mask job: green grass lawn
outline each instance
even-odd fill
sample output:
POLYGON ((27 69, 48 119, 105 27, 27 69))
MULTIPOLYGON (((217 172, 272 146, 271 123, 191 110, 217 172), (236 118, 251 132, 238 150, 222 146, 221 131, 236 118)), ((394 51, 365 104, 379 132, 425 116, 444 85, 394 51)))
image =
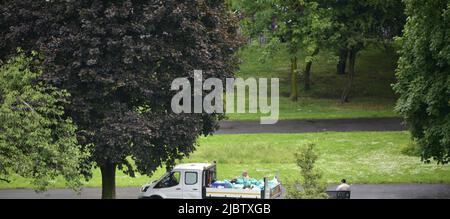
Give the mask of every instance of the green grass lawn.
MULTIPOLYGON (((352 102, 344 104, 340 104, 336 99, 316 99, 308 97, 301 97, 298 101, 294 102, 285 97, 281 97, 279 105, 279 120, 296 119, 327 119, 350 118, 378 118, 393 117, 398 116, 392 111, 396 102, 390 99, 365 99, 361 98, 352 102)), ((236 113, 226 113, 228 120, 258 120, 263 116, 267 116, 270 114, 263 114, 258 111, 258 113, 244 113, 240 114, 236 113)))
MULTIPOLYGON (((347 75, 336 75, 336 61, 331 59, 329 54, 325 53, 318 56, 317 60, 313 63, 311 80, 312 82, 312 89, 308 91, 303 90, 303 80, 302 75, 299 80, 300 92, 299 91, 300 98, 298 102, 293 102, 288 99, 290 87, 289 84, 289 59, 286 51, 283 47, 270 58, 264 62, 260 60, 263 49, 256 45, 252 45, 245 48, 240 51, 239 56, 242 61, 240 67, 240 71, 235 74, 239 77, 246 78, 253 77, 258 78, 262 77, 267 78, 280 78, 280 119, 331 118, 354 118, 395 117, 396 115, 393 111, 396 98, 391 86, 395 81, 394 69, 396 68, 397 57, 394 50, 375 47, 370 47, 359 54, 356 65, 356 73, 354 85, 354 90, 351 96, 351 102, 346 104, 340 104, 339 99, 344 86, 347 80, 347 75)), ((257 120, 262 115, 246 113, 247 114, 228 114, 229 120, 257 120)), ((299 65, 299 70, 302 72, 304 68, 303 60, 299 65)))
MULTIPOLYGON (((293 155, 297 148, 307 142, 313 142, 317 144, 317 151, 320 155, 317 166, 323 173, 324 180, 329 183, 336 183, 342 178, 346 178, 352 183, 450 183, 450 165, 445 166, 434 164, 422 164, 419 157, 406 156, 401 153, 401 149, 410 143, 408 132, 359 132, 343 133, 328 132, 324 133, 296 134, 255 134, 221 135, 212 136, 200 139, 198 150, 189 158, 182 162, 211 162, 215 159, 218 163, 218 177, 222 179, 235 177, 244 170, 248 170, 250 175, 257 178, 265 176, 273 176, 277 171, 283 181, 291 181, 298 178, 299 174, 293 155)), ((137 187, 162 175, 164 170, 157 171, 153 177, 141 176, 139 175, 135 178, 131 178, 118 171, 116 180, 119 187, 137 187)), ((11 184, 0 182, 0 188, 26 188, 31 187, 26 179, 16 177, 11 184)), ((99 170, 94 170, 94 176, 92 180, 86 183, 84 187, 98 187, 102 184, 99 170)), ((64 187, 64 182, 56 180, 53 187, 64 187)))

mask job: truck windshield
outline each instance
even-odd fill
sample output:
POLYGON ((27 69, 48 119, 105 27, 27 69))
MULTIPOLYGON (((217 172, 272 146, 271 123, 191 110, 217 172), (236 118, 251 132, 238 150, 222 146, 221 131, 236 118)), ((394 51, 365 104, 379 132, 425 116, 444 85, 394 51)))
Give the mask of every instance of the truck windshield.
POLYGON ((180 172, 178 171, 172 171, 174 172, 167 173, 162 177, 161 178, 155 187, 156 188, 166 188, 175 186, 179 184, 180 180, 180 172))

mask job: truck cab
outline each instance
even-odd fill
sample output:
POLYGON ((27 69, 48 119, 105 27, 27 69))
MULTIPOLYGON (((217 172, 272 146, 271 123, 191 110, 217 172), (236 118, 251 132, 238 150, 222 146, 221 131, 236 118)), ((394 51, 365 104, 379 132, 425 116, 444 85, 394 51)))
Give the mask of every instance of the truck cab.
POLYGON ((159 179, 150 184, 144 185, 141 190, 139 198, 164 199, 202 199, 202 187, 215 179, 215 165, 207 163, 192 163, 190 164, 182 164, 178 165, 171 171, 165 174, 159 179))

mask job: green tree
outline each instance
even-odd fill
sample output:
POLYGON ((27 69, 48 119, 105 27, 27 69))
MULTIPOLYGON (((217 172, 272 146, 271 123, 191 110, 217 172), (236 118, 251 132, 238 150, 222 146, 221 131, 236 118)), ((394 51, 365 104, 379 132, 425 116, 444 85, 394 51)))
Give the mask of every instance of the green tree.
POLYGON ((64 107, 79 129, 78 137, 83 145, 94 145, 91 152, 90 161, 100 168, 102 175, 102 198, 115 198, 115 173, 117 168, 132 176, 137 171, 151 176, 158 167, 165 166, 169 169, 178 160, 192 153, 195 149, 197 138, 201 135, 209 135, 215 131, 218 120, 224 117, 220 114, 174 114, 171 109, 171 100, 176 91, 171 91, 172 80, 179 77, 187 77, 192 80, 194 68, 203 70, 203 78, 215 77, 222 79, 232 77, 237 67, 237 60, 234 54, 242 41, 237 37, 236 19, 229 11, 223 1, 199 1, 121 0, 117 1, 87 0, 74 1, 60 0, 49 1, 39 0, 1 1, 0 29, 4 30, 0 36, 2 58, 10 53, 12 46, 22 46, 25 50, 34 49, 44 54, 44 72, 41 78, 46 82, 71 93, 70 103, 64 107))
POLYGON ((43 73, 37 66, 35 57, 27 57, 21 53, 0 66, 0 180, 9 181, 12 173, 27 178, 32 179, 32 183, 37 190, 45 190, 57 176, 62 176, 66 181, 68 186, 75 189, 79 188, 81 184, 80 163, 85 158, 85 154, 81 152, 76 137, 76 128, 71 119, 64 114, 63 104, 67 101, 68 92, 46 85, 36 79, 43 73))
POLYGON ((287 197, 295 199, 321 199, 328 198, 328 196, 325 191, 326 191, 326 186, 324 183, 320 182, 322 175, 320 172, 315 169, 315 164, 319 156, 314 152, 315 144, 309 143, 303 147, 302 146, 296 154, 295 152, 296 163, 300 170, 301 181, 298 181, 291 185, 288 191, 287 197), (302 188, 296 188, 299 184, 302 188))
POLYGON ((318 4, 314 1, 302 0, 285 0, 283 1, 277 1, 275 5, 276 12, 275 19, 277 27, 275 31, 276 36, 283 42, 286 44, 291 55, 291 91, 290 98, 294 101, 298 99, 298 78, 300 74, 298 66, 298 60, 299 52, 305 56, 305 69, 302 73, 304 82, 304 89, 308 91, 311 87, 311 69, 312 63, 318 53, 327 43, 333 35, 330 31, 331 25, 331 21, 328 16, 327 10, 318 8, 318 4))
POLYGON ((371 0, 363 1, 353 0, 339 1, 317 0, 319 7, 324 9, 328 9, 329 14, 333 22, 333 27, 338 37, 332 41, 334 45, 329 48, 334 50, 339 51, 338 73, 344 73, 347 65, 348 67, 348 81, 342 92, 341 99, 342 103, 348 102, 353 88, 353 83, 356 72, 355 66, 358 53, 368 45, 372 43, 390 41, 399 34, 404 24, 405 19, 403 14, 404 4, 398 0, 371 0))
POLYGON ((406 6, 407 22, 404 30, 403 37, 398 40, 402 45, 396 73, 398 81, 393 88, 400 96, 395 110, 404 117, 411 132, 413 138, 421 148, 423 161, 430 162, 434 158, 438 163, 447 164, 450 159, 450 48, 449 34, 450 30, 450 4, 448 0, 432 0, 428 1, 406 0, 406 6))
POLYGON ((256 37, 262 35, 268 37, 270 41, 267 54, 271 55, 271 49, 278 47, 272 45, 284 44, 287 48, 290 55, 290 100, 297 100, 299 91, 298 84, 299 71, 298 70, 298 62, 299 52, 305 54, 305 59, 306 65, 303 73, 305 90, 309 90, 311 85, 310 80, 311 65, 314 58, 319 52, 320 48, 326 43, 333 34, 330 30, 331 26, 331 21, 327 16, 326 9, 320 9, 315 1, 299 0, 266 0, 262 1, 242 0, 235 0, 234 7, 241 12, 243 17, 242 24, 245 33, 250 37, 256 37))

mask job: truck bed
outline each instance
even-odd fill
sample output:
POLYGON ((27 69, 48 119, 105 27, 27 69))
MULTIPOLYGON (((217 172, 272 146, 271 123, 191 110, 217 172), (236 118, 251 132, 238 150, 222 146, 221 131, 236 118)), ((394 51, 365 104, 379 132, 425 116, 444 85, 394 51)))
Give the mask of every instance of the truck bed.
POLYGON ((261 190, 240 189, 226 188, 206 188, 206 192, 205 196, 208 198, 244 198, 257 199, 261 199, 262 195, 262 194, 261 190))
POLYGON ((281 183, 273 188, 267 193, 264 193, 264 190, 239 189, 229 188, 212 188, 206 187, 204 193, 205 191, 205 198, 237 198, 246 199, 244 198, 251 199, 272 199, 281 196, 282 191, 281 188, 281 183))

